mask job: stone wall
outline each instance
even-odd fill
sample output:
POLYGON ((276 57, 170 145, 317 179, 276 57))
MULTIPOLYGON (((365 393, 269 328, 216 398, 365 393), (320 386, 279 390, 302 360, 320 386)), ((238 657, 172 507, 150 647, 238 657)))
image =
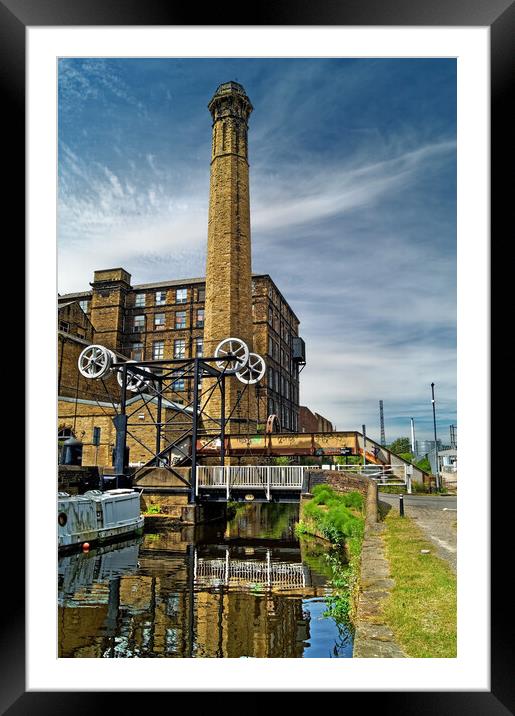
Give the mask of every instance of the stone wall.
POLYGON ((306 471, 307 479, 305 492, 312 492, 312 488, 316 485, 321 484, 329 484, 335 491, 344 492, 357 491, 366 496, 369 486, 372 481, 368 478, 338 470, 314 470, 312 471, 306 471))
POLYGON ((351 492, 356 491, 363 495, 365 499, 365 506, 366 522, 370 524, 375 524, 378 519, 378 494, 377 483, 369 478, 339 471, 325 470, 315 470, 311 471, 305 471, 304 481, 301 499, 301 515, 302 517, 303 502, 311 497, 311 493, 314 486, 320 484, 326 484, 333 488, 336 492, 351 492))
POLYGON ((131 287, 130 282, 131 278, 130 274, 121 268, 95 271, 94 276, 90 318, 95 330, 95 342, 105 346, 115 351, 122 351, 124 325, 123 321, 127 294, 131 287))
POLYGON ((361 493, 365 497, 366 513, 366 521, 370 523, 377 523, 378 515, 378 490, 377 483, 373 480, 364 476, 360 476, 342 471, 322 470, 314 470, 305 472, 305 484, 303 487, 303 492, 310 493, 315 485, 320 484, 329 484, 336 492, 347 492, 356 491, 361 493))
POLYGON ((78 359, 82 351, 94 341, 59 331, 58 336, 58 396, 83 398, 89 400, 108 401, 112 399, 118 400, 120 388, 113 373, 108 374, 102 381, 87 379, 81 375, 78 369, 78 359))
POLYGON ((58 465, 58 491, 62 492, 66 492, 72 495, 78 494, 82 494, 88 490, 100 488, 100 473, 98 467, 90 467, 58 465))
MULTIPOLYGON (((112 466, 112 451, 115 445, 116 432, 112 419, 116 414, 113 405, 105 403, 99 406, 94 400, 87 401, 61 397, 58 401, 58 424, 60 429, 69 428, 83 444, 82 465, 112 466), (93 432, 95 427, 100 428, 100 443, 97 448, 93 443, 93 432)), ((129 463, 144 463, 152 458, 156 442, 156 433, 155 422, 157 415, 157 404, 151 401, 144 405, 143 399, 128 404, 127 409, 130 425, 129 429, 132 435, 127 435, 127 444, 129 448, 129 463)), ((171 408, 162 408, 162 419, 170 423, 163 429, 161 448, 163 448, 183 432, 183 428, 174 428, 175 422, 171 419, 174 414, 171 408)), ((98 381, 88 381, 93 384, 98 381)))

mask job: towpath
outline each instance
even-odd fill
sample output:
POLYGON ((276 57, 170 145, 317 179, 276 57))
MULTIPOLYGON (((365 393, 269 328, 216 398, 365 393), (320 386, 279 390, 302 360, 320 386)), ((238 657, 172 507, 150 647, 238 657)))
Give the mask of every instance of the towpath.
MULTIPOLYGON (((456 496, 404 495, 404 514, 416 522, 424 534, 435 546, 436 553, 442 558, 447 561, 455 572, 457 563, 457 500, 456 496)), ((379 500, 386 503, 393 509, 399 511, 399 495, 379 493, 379 500)))

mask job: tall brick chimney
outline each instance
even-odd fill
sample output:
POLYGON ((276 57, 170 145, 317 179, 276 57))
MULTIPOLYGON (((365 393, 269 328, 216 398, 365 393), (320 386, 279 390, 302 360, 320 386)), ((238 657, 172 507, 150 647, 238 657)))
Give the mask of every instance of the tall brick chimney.
MULTIPOLYGON (((208 106, 213 119, 206 280, 206 293, 204 339, 204 355, 212 355, 218 343, 228 337, 242 338, 253 351, 251 252, 248 147, 247 140, 248 118, 253 109, 244 89, 240 84, 233 81, 220 84, 208 106)), ((255 392, 253 386, 249 386, 245 395, 231 417, 238 419, 237 423, 232 420, 228 427, 231 432, 246 432, 248 419, 255 413, 255 392)), ((226 417, 230 414, 238 399, 238 392, 244 390, 244 385, 233 377, 226 381, 226 417)), ((211 415, 220 416, 218 396, 213 394, 206 411, 211 415)))

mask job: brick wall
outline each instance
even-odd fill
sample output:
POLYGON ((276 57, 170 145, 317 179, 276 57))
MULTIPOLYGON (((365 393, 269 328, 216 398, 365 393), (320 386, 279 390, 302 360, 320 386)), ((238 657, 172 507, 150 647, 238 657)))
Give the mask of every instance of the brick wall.
MULTIPOLYGON (((83 444, 82 466, 112 466, 112 453, 115 443, 116 432, 112 419, 115 414, 114 408, 106 404, 100 406, 94 403, 60 399, 58 403, 58 418, 59 428, 70 428, 83 444), (100 427, 100 444, 97 448, 93 443, 93 427, 100 427)), ((146 462, 153 457, 156 441, 156 430, 153 422, 157 415, 157 405, 149 402, 145 408, 142 401, 133 403, 127 406, 127 412, 129 416, 129 431, 133 434, 126 437, 129 448, 129 459, 130 463, 146 462), (154 416, 152 421, 149 412, 154 416)), ((184 432, 182 427, 174 428, 174 416, 180 423, 182 418, 169 408, 163 408, 162 419, 170 424, 163 429, 161 448, 184 432)))
MULTIPOLYGON (((249 186, 249 171, 247 157, 247 123, 252 107, 242 88, 228 83, 223 89, 219 87, 209 105, 213 120, 206 278, 206 303, 204 341, 205 353, 211 356, 220 341, 229 337, 239 337, 253 350, 251 255, 249 186)), ((257 418, 255 388, 248 385, 244 399, 240 398, 245 387, 238 380, 230 379, 226 381, 225 408, 226 417, 230 415, 245 422, 228 424, 228 431, 246 430, 246 421, 257 418)), ((209 404, 210 414, 214 417, 220 416, 220 394, 214 390, 209 404)), ((216 431, 218 427, 212 421, 204 420, 204 429, 216 431)), ((208 392, 213 380, 205 380, 208 392)))
POLYGON ((311 492, 314 486, 320 484, 329 484, 335 491, 342 492, 358 491, 365 496, 367 495, 370 479, 358 476, 338 470, 314 470, 311 472, 307 472, 307 482, 306 487, 308 492, 311 492))

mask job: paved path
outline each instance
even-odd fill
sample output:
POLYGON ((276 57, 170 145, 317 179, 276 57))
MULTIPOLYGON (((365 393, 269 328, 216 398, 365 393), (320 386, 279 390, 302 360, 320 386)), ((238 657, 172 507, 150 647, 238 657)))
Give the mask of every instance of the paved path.
MULTIPOLYGON (((456 541, 457 535, 457 513, 456 509, 457 503, 456 495, 451 497, 424 495, 403 495, 405 514, 416 522, 429 540, 435 545, 436 553, 450 564, 456 573, 457 557, 456 541)), ((379 500, 388 504, 397 511, 399 510, 399 495, 380 493, 379 500)))
POLYGON ((382 613, 383 603, 389 596, 395 583, 390 574, 390 566, 386 557, 385 543, 381 536, 386 528, 384 523, 367 523, 362 547, 359 595, 355 620, 355 632, 353 648, 353 658, 404 658, 405 654, 396 642, 394 634, 388 626, 382 613))

